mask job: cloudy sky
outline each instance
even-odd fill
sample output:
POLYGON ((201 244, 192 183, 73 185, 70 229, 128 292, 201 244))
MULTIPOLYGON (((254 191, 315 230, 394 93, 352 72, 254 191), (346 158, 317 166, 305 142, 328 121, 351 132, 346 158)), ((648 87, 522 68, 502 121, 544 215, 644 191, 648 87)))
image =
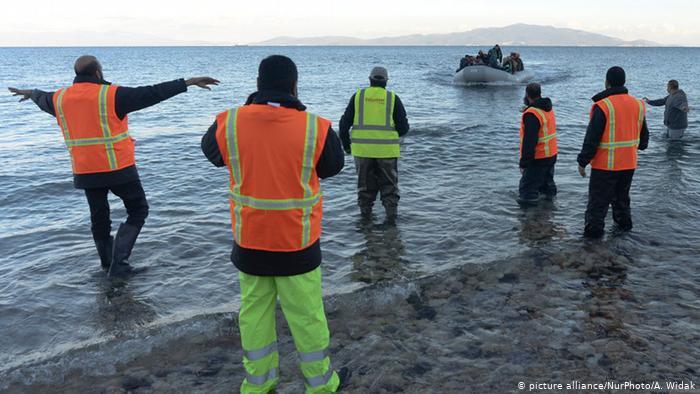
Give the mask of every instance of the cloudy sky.
POLYGON ((0 46, 49 45, 148 45, 202 43, 237 44, 253 43, 281 35, 299 36, 344 35, 364 38, 419 33, 447 33, 519 23, 542 24, 580 29, 630 40, 643 39, 670 45, 700 46, 700 1, 686 0, 589 0, 585 1, 505 0, 384 0, 295 0, 234 1, 204 0, 192 1, 170 0, 129 0, 93 2, 70 0, 41 0, 21 1, 11 0, 3 3, 3 21, 0 25, 0 46))

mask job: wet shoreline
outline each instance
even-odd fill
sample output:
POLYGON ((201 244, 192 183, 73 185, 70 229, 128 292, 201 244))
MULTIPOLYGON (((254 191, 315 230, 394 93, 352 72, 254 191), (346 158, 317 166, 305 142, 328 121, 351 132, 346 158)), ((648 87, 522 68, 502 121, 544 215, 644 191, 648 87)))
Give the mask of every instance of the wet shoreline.
MULTIPOLYGON (((674 301, 663 302, 654 295, 663 278, 656 282, 636 279, 653 273, 654 265, 629 256, 613 237, 605 242, 584 243, 575 242, 537 247, 512 258, 484 264, 468 264, 421 278, 379 282, 349 294, 328 296, 325 304, 332 336, 332 364, 351 367, 353 374, 347 392, 368 393, 408 392, 413 393, 518 392, 518 383, 625 382, 644 383, 685 381, 699 383, 700 336, 697 327, 700 310, 696 288, 680 289, 674 301)), ((240 345, 233 313, 196 317, 184 325, 202 325, 194 336, 191 329, 171 332, 170 337, 134 359, 125 360, 96 374, 88 368, 69 371, 60 379, 28 385, 12 384, 7 391, 25 393, 80 392, 236 392, 243 376, 240 345)), ((281 370, 279 393, 302 393, 303 389, 293 346, 286 323, 278 312, 281 370)), ((130 341, 135 345, 158 332, 143 332, 135 337, 113 340, 130 341)), ((54 360, 25 369, 42 368, 58 361, 54 360)), ((100 356, 100 348, 89 350, 92 356, 100 356)), ((664 263, 673 271, 673 261, 669 261, 664 263)))

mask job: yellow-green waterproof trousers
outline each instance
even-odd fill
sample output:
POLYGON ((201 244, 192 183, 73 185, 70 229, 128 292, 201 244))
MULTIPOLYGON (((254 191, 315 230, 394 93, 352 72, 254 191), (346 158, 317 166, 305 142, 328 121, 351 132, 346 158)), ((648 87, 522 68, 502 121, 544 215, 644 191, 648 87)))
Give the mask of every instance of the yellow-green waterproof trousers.
POLYGON ((334 393, 339 385, 339 378, 332 368, 328 352, 330 338, 322 300, 321 272, 319 267, 307 274, 285 277, 267 277, 250 275, 240 272, 239 277, 241 293, 241 304, 239 316, 240 333, 244 356, 243 361, 246 372, 246 377, 241 386, 241 393, 267 393, 275 388, 278 383, 279 354, 277 348, 276 321, 276 301, 279 297, 280 304, 293 336, 305 381, 306 393, 334 393))

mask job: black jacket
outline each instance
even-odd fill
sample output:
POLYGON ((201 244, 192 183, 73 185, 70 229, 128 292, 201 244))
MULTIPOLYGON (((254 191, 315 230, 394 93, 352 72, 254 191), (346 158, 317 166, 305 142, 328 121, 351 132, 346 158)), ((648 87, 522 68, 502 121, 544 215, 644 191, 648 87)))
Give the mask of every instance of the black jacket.
MULTIPOLYGON (((556 163, 557 155, 549 158, 541 159, 535 159, 536 148, 539 138, 539 132, 541 125, 539 119, 533 113, 525 113, 522 118, 524 125, 524 134, 522 144, 522 153, 520 161, 520 168, 527 168, 534 165, 541 166, 548 166, 556 163)), ((548 98, 539 98, 530 106, 548 112, 552 111, 552 101, 548 98)))
MULTIPOLYGON (((250 249, 241 247, 235 243, 231 255, 231 260, 239 270, 250 275, 267 276, 292 276, 306 273, 315 269, 322 263, 320 240, 304 250, 293 252, 273 252, 250 249)), ((328 134, 324 147, 316 167, 316 172, 320 178, 329 178, 339 173, 344 165, 344 156, 340 141, 332 127, 329 127, 328 134)), ((275 103, 287 108, 292 108, 303 112, 306 108, 297 98, 285 93, 270 91, 261 91, 251 95, 245 105, 275 103)), ((215 121, 204 135, 201 142, 201 148, 204 154, 211 163, 217 167, 225 166, 220 149, 216 140, 217 122, 215 121)))
MULTIPOLYGON (((133 88, 119 86, 115 96, 115 110, 121 120, 130 113, 149 107, 188 90, 183 78, 173 81, 161 83, 156 85, 133 88)), ((74 174, 74 187, 81 189, 107 187, 139 180, 139 175, 135 165, 123 169, 111 172, 90 174, 74 174)), ((55 109, 53 103, 54 92, 46 92, 39 90, 34 90, 30 97, 39 108, 55 117, 55 109)), ((76 76, 73 83, 111 84, 111 83, 94 77, 76 76)))
MULTIPOLYGON (((351 151, 351 146, 350 129, 354 123, 355 111, 355 98, 356 94, 353 94, 347 107, 339 123, 339 134, 345 152, 349 154, 351 151)), ((396 95, 393 116, 395 127, 400 137, 406 135, 409 131, 410 127, 408 121, 405 109, 398 95, 396 95)))
MULTIPOLYGON (((577 158, 578 164, 582 167, 586 167, 596 154, 606 126, 607 120, 604 112, 596 105, 593 110, 593 114, 588 126, 581 151, 577 158)), ((597 102, 613 95, 622 94, 627 94, 628 90, 624 87, 617 87, 608 89, 596 95, 592 98, 593 102, 597 102)), ((648 147, 649 133, 647 126, 646 117, 643 122, 638 150, 644 150, 648 147)))

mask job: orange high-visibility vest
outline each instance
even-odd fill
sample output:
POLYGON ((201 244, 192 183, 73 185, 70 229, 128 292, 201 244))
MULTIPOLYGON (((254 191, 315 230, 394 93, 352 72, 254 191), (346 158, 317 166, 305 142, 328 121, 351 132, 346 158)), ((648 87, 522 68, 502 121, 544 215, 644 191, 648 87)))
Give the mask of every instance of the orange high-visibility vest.
POLYGON ((226 111, 217 116, 217 143, 230 175, 229 197, 234 239, 239 246, 251 249, 280 252, 298 251, 309 247, 320 238, 322 215, 322 194, 316 166, 324 147, 330 125, 330 121, 306 112, 263 104, 254 104, 226 111))
POLYGON ((128 120, 126 116, 122 120, 117 116, 115 108, 115 97, 118 86, 90 83, 77 83, 69 87, 56 91, 53 96, 53 101, 57 121, 72 159, 73 173, 78 174, 103 173, 115 171, 135 165, 134 142, 128 132, 128 120))
POLYGON ((540 127, 538 137, 538 142, 535 151, 535 159, 543 159, 552 157, 558 154, 557 136, 556 127, 556 122, 554 110, 548 112, 534 107, 528 107, 521 118, 520 137, 520 154, 522 159, 522 145, 525 131, 524 116, 529 113, 536 116, 540 123, 540 127))
POLYGON ((598 170, 617 171, 636 169, 637 165, 637 149, 639 144, 641 131, 645 117, 646 109, 643 102, 628 94, 620 94, 611 96, 595 103, 590 112, 591 118, 596 105, 604 112, 606 119, 606 126, 595 156, 591 162, 591 167, 598 170))

